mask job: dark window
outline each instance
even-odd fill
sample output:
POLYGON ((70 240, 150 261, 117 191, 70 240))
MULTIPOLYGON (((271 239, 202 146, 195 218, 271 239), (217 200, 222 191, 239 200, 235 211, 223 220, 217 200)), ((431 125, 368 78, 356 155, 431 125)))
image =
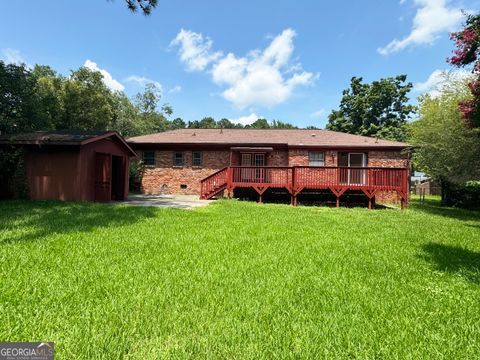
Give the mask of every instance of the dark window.
POLYGON ((187 189, 187 185, 185 184, 181 184, 180 187, 182 189, 187 189))
POLYGON ((313 151, 309 152, 309 166, 324 166, 324 153, 322 152, 311 152, 313 151))
POLYGON ((202 152, 198 151, 194 151, 192 154, 192 166, 202 166, 202 152))
POLYGON ((261 166, 259 167, 265 166, 265 154, 255 154, 255 166, 261 166))
POLYGON ((174 152, 174 158, 173 160, 174 166, 184 166, 184 153, 182 152, 174 152))
POLYGON ((143 154, 143 161, 144 165, 154 166, 155 164, 155 151, 144 151, 143 154))

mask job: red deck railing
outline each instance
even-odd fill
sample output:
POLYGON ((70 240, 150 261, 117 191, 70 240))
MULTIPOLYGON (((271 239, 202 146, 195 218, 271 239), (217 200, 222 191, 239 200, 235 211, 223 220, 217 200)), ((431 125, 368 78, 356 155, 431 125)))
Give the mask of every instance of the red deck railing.
POLYGON ((407 168, 358 167, 312 167, 308 166, 276 167, 231 166, 218 171, 201 181, 201 198, 209 198, 214 196, 224 189, 231 191, 238 187, 253 187, 261 196, 267 188, 286 188, 294 197, 304 189, 330 189, 339 198, 346 190, 362 190, 371 200, 377 191, 395 191, 401 196, 403 201, 407 200, 409 182, 408 178, 409 172, 407 168))
POLYGON ((206 199, 210 198, 214 196, 219 192, 224 190, 227 186, 228 182, 228 167, 226 167, 210 175, 201 181, 201 199, 206 199))

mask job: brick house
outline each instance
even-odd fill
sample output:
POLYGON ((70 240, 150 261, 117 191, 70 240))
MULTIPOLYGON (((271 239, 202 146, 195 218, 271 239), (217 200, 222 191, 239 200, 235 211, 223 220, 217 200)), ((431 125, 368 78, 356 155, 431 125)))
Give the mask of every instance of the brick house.
POLYGON ((325 189, 333 192, 338 200, 346 191, 357 191, 363 193, 370 201, 398 201, 404 204, 408 199, 408 180, 410 164, 408 149, 408 144, 325 130, 270 129, 180 129, 160 133, 129 138, 127 142, 142 157, 144 164, 144 172, 141 182, 141 191, 148 194, 172 193, 196 194, 204 198, 211 198, 225 191, 230 195, 238 188, 253 188, 259 195, 260 202, 264 192, 273 188, 283 188, 291 194, 292 203, 296 203, 296 196, 306 189, 325 189))

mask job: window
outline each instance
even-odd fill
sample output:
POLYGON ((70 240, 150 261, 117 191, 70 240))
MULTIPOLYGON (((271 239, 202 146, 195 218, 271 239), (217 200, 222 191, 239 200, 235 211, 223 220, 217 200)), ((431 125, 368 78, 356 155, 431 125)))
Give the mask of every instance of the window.
POLYGON ((324 153, 322 152, 309 152, 309 166, 324 166, 324 153))
POLYGON ((265 155, 263 154, 255 154, 255 166, 261 166, 259 167, 265 166, 265 155))
POLYGON ((184 153, 182 152, 174 152, 174 156, 173 163, 174 166, 184 166, 184 153))
POLYGON ((143 154, 143 161, 144 165, 153 166, 155 165, 155 151, 144 151, 143 154))
POLYGON ((198 151, 193 151, 192 156, 192 166, 196 166, 198 167, 202 166, 202 152, 198 151))

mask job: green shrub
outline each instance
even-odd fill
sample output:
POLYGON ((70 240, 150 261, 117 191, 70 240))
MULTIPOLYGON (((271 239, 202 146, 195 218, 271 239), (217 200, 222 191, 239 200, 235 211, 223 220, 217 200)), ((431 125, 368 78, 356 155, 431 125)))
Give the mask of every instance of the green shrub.
POLYGON ((462 185, 458 185, 450 183, 442 184, 442 202, 444 205, 457 207, 461 208, 472 209, 480 209, 480 181, 477 180, 473 181, 469 181, 462 185))
POLYGON ((139 160, 134 160, 130 162, 129 167, 129 191, 134 192, 139 192, 140 190, 141 178, 142 180, 144 170, 143 161, 139 160))

